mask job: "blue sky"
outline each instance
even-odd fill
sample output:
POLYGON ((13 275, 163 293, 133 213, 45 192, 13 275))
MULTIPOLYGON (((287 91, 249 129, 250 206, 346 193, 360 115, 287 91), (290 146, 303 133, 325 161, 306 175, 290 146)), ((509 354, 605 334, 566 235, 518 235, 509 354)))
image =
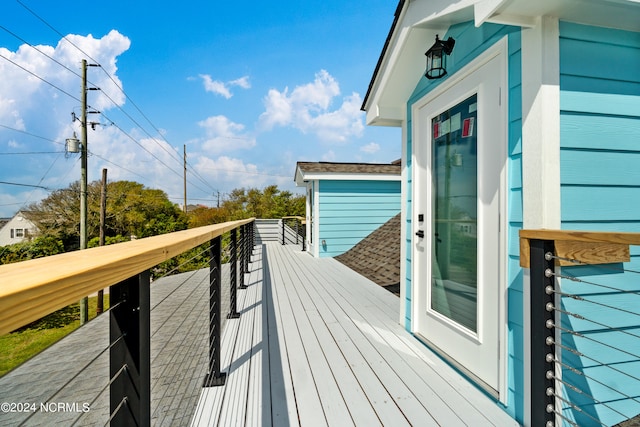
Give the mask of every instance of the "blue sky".
POLYGON ((88 105, 102 113, 89 116, 89 120, 101 123, 88 132, 89 180, 99 180, 102 168, 107 167, 110 180, 126 179, 164 190, 176 204, 182 201, 182 150, 187 145, 189 203, 212 204, 236 187, 262 187, 272 184, 296 192, 293 178, 296 161, 390 162, 400 157, 400 129, 366 127, 360 107, 394 16, 396 0, 374 0, 361 4, 346 1, 224 2, 199 1, 179 2, 124 1, 63 3, 46 0, 3 0, 0 5, 0 182, 46 187, 46 189, 0 183, 0 217, 5 217, 80 178, 78 154, 64 156, 64 140, 80 132, 79 122, 72 122, 71 112, 80 115, 80 65, 83 58, 102 66, 88 68, 88 81, 102 90, 88 92, 88 105))

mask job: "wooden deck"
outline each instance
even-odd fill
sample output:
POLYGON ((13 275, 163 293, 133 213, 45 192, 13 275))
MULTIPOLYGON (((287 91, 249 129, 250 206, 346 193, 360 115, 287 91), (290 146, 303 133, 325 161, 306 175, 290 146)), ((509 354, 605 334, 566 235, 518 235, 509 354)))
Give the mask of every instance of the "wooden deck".
POLYGON ((398 426, 403 425, 430 426, 487 425, 504 426, 517 425, 494 401, 478 390, 402 328, 398 323, 399 298, 332 259, 318 259, 300 251, 299 247, 269 242, 255 249, 248 289, 240 293, 239 302, 240 319, 229 319, 222 340, 222 365, 228 376, 225 386, 202 389, 191 426, 228 425, 288 425, 317 426, 327 425, 398 426))

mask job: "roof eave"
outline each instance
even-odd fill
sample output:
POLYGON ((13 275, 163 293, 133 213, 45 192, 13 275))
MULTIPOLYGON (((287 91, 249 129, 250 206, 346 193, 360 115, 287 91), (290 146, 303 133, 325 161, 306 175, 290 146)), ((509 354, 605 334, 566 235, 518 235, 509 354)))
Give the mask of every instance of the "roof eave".
POLYGON ((461 0, 454 3, 445 5, 427 1, 401 2, 382 53, 379 59, 361 109, 367 112, 366 121, 368 125, 401 126, 405 118, 406 101, 411 94, 424 71, 424 53, 438 34, 443 35, 451 25, 473 19, 472 7, 475 0, 461 0))

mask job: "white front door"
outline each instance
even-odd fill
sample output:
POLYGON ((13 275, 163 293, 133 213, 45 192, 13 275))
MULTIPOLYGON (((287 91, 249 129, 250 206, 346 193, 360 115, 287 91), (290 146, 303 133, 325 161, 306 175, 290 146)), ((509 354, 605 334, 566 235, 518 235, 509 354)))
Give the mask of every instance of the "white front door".
POLYGON ((504 243, 501 237, 501 224, 506 163, 506 107, 503 92, 506 88, 506 55, 503 49, 493 49, 454 76, 445 86, 428 95, 414 107, 414 178, 413 247, 414 261, 413 330, 437 351, 472 377, 493 394, 498 394, 500 387, 500 342, 503 329, 503 259, 504 243))

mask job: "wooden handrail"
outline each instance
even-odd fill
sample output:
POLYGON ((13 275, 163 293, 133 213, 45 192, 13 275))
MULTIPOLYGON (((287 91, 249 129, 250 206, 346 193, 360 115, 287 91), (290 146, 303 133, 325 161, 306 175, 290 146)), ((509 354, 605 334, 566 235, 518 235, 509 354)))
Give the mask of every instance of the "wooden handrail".
POLYGON ((86 296, 136 275, 180 254, 209 241, 239 226, 252 222, 255 218, 250 218, 175 232, 112 245, 72 252, 0 266, 0 335, 7 333, 77 301, 86 296))
MULTIPOLYGON (((620 262, 628 262, 630 258, 629 245, 640 245, 640 233, 604 232, 558 230, 541 229, 537 230, 528 229, 519 231, 520 239, 520 265, 526 268, 530 267, 530 240, 534 239, 555 241, 557 257, 577 260, 587 264, 602 264, 620 262)), ((558 265, 576 265, 569 261, 559 260, 558 265)))
POLYGON ((301 216, 285 216, 281 218, 284 219, 293 219, 304 220, 305 218, 301 216))

